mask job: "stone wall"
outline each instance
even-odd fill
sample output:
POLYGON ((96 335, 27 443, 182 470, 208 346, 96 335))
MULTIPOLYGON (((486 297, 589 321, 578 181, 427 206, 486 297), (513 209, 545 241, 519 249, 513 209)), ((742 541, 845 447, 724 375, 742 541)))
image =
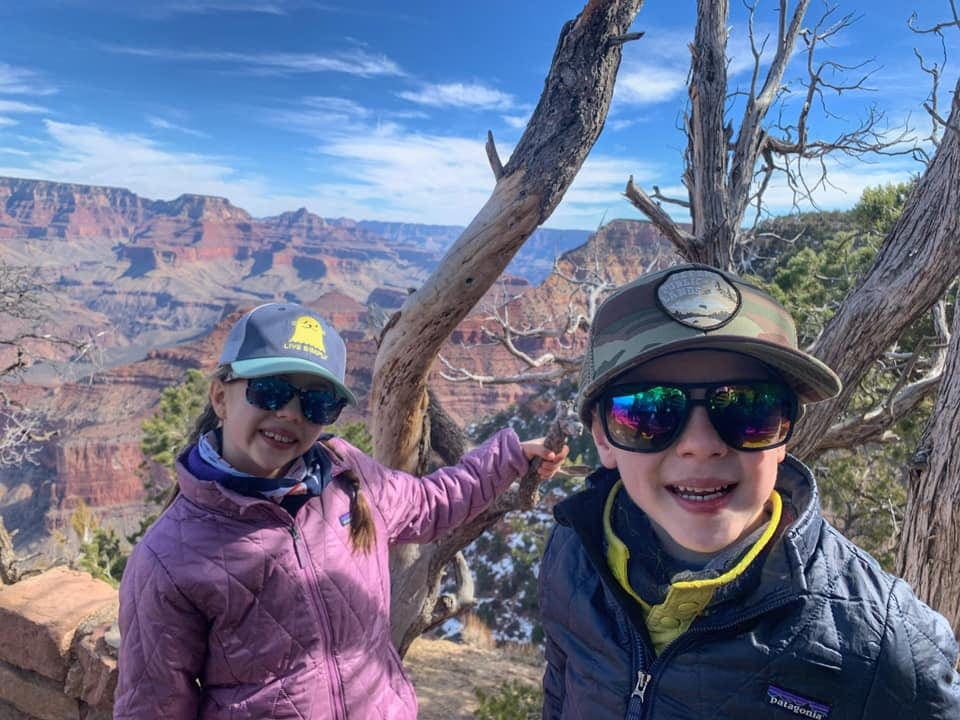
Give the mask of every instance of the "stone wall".
POLYGON ((118 594, 110 585, 85 573, 58 567, 10 585, 0 585, 0 720, 109 720, 112 716, 113 695, 116 686, 119 637, 116 627, 118 594))

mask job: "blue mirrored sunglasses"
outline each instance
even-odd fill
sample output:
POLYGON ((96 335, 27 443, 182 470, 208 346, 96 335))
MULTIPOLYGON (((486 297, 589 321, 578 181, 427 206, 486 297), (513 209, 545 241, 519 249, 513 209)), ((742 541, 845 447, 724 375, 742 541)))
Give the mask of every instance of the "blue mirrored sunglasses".
MULTIPOLYGON (((279 375, 246 379, 247 384, 245 394, 246 400, 252 405, 262 410, 275 411, 287 405, 293 397, 298 396, 301 412, 306 420, 316 425, 328 425, 335 422, 348 402, 332 388, 314 389, 301 389, 279 375)), ((227 382, 241 379, 227 377, 227 382)))

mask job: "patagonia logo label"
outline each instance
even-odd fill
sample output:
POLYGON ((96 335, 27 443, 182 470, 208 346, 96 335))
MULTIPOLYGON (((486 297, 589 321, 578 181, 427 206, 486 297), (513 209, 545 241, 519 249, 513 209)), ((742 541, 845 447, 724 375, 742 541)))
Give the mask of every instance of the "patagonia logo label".
POLYGON ((814 720, 826 720, 830 717, 831 706, 806 698, 771 684, 767 688, 768 703, 802 718, 810 718, 814 720))
POLYGON ((351 513, 347 512, 339 516, 339 521, 341 526, 345 526, 351 523, 351 513))

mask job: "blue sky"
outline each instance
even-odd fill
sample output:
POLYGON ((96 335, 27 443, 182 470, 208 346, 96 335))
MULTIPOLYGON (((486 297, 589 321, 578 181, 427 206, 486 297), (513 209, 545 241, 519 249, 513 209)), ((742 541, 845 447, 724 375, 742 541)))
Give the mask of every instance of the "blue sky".
MULTIPOLYGON (((35 0, 0 3, 0 175, 124 187, 152 199, 171 199, 184 192, 221 195, 259 217, 304 207, 325 217, 467 225, 483 204, 495 184, 483 148, 487 130, 492 130, 504 163, 538 100, 561 27, 584 7, 580 0, 466 2, 354 0, 160 0, 120 3, 110 0, 35 0)), ((608 123, 571 189, 546 226, 591 229, 616 217, 641 217, 621 194, 631 173, 642 187, 679 192, 684 139, 677 127, 683 108, 695 3, 691 0, 647 0, 633 28, 647 34, 626 47, 608 123)), ((886 113, 884 128, 908 125, 916 135, 929 135, 929 119, 921 107, 931 87, 914 54, 915 47, 931 62, 943 62, 935 36, 910 34, 906 22, 915 8, 922 26, 949 19, 949 0, 837 0, 837 18, 850 12, 861 18, 820 57, 850 64, 868 61, 870 91, 826 98, 837 118, 817 116, 813 131, 828 137, 861 121, 872 103, 886 113)), ((910 157, 882 157, 866 163, 844 158, 830 165, 832 184, 817 195, 820 208, 846 208, 855 203, 863 187, 905 179, 923 167, 910 157)), ((732 1, 731 79, 742 84, 749 80, 750 62, 742 2, 732 1)), ((940 103, 947 109, 960 64, 960 29, 945 33, 950 44, 940 103)), ((775 2, 761 0, 756 22, 759 34, 776 30, 775 2)), ((788 212, 791 200, 782 183, 771 188, 772 212, 788 212)), ((787 80, 801 78, 806 68, 798 56, 787 71, 787 80)), ((806 20, 813 25, 824 5, 814 0, 806 20)), ((785 110, 796 110, 799 89, 785 110)))

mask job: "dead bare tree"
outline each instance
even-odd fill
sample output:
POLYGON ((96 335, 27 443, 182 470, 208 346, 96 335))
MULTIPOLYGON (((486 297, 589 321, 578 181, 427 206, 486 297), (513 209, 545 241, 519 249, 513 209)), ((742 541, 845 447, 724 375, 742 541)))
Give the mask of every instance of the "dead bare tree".
MULTIPOLYGON (((533 230, 547 219, 565 193, 603 127, 611 99, 623 43, 639 36, 628 32, 643 0, 589 0, 579 15, 563 26, 543 93, 527 127, 506 166, 501 165, 491 139, 487 150, 497 182, 490 198, 443 259, 425 285, 410 296, 384 332, 374 366, 371 398, 372 430, 376 457, 387 465, 420 472, 429 459, 428 374, 444 341, 495 281, 533 230)), ((395 643, 403 653, 420 630, 436 622, 443 611, 429 600, 436 597, 442 568, 436 567, 434 546, 406 546, 392 556, 393 596, 392 619, 395 643)))
POLYGON ((12 390, 20 375, 38 361, 49 360, 52 355, 65 353, 70 361, 75 362, 85 357, 92 347, 92 341, 67 338, 47 333, 41 329, 53 310, 56 301, 35 268, 10 265, 0 260, 0 320, 3 328, 0 332, 0 465, 16 465, 34 461, 41 443, 52 436, 45 429, 43 418, 25 404, 12 396, 12 390))
MULTIPOLYGON (((813 53, 822 42, 851 23, 849 16, 835 21, 830 6, 810 31, 802 23, 810 0, 798 0, 790 12, 786 0, 780 1, 780 21, 771 59, 761 83, 759 58, 764 44, 751 35, 755 64, 751 82, 742 99, 743 111, 736 128, 725 112, 730 96, 726 77, 727 3, 723 0, 700 0, 689 84, 690 106, 686 126, 688 137, 684 178, 693 228, 688 232, 673 221, 656 201, 629 180, 625 195, 670 239, 685 258, 732 270, 736 249, 748 234, 744 222, 749 207, 759 207, 773 173, 781 172, 799 197, 807 196, 826 179, 824 158, 830 153, 913 152, 913 148, 897 149, 894 140, 882 139, 877 129, 878 114, 872 110, 861 124, 831 141, 811 140, 808 124, 811 106, 829 91, 839 92, 864 86, 867 72, 848 82, 826 82, 825 69, 857 70, 815 62, 813 53), (807 74, 805 100, 794 123, 786 125, 781 114, 773 122, 769 116, 782 87, 785 67, 798 42, 805 44, 807 74), (804 169, 811 160, 818 172, 812 179, 804 176, 804 169)), ((935 357, 922 380, 900 384, 876 409, 838 423, 867 372, 885 355, 910 324, 937 304, 960 271, 960 228, 958 222, 960 167, 957 132, 948 130, 960 127, 960 85, 949 118, 942 121, 945 132, 895 226, 886 237, 872 267, 838 309, 810 350, 836 370, 844 382, 844 392, 832 401, 814 405, 799 426, 790 450, 801 457, 810 457, 825 449, 875 438, 896 421, 897 413, 935 392, 947 357, 935 357)), ((960 613, 949 616, 955 627, 960 627, 960 613)), ((953 487, 956 492, 958 471, 953 469, 953 487)), ((943 497, 944 513, 953 506, 943 497)))

